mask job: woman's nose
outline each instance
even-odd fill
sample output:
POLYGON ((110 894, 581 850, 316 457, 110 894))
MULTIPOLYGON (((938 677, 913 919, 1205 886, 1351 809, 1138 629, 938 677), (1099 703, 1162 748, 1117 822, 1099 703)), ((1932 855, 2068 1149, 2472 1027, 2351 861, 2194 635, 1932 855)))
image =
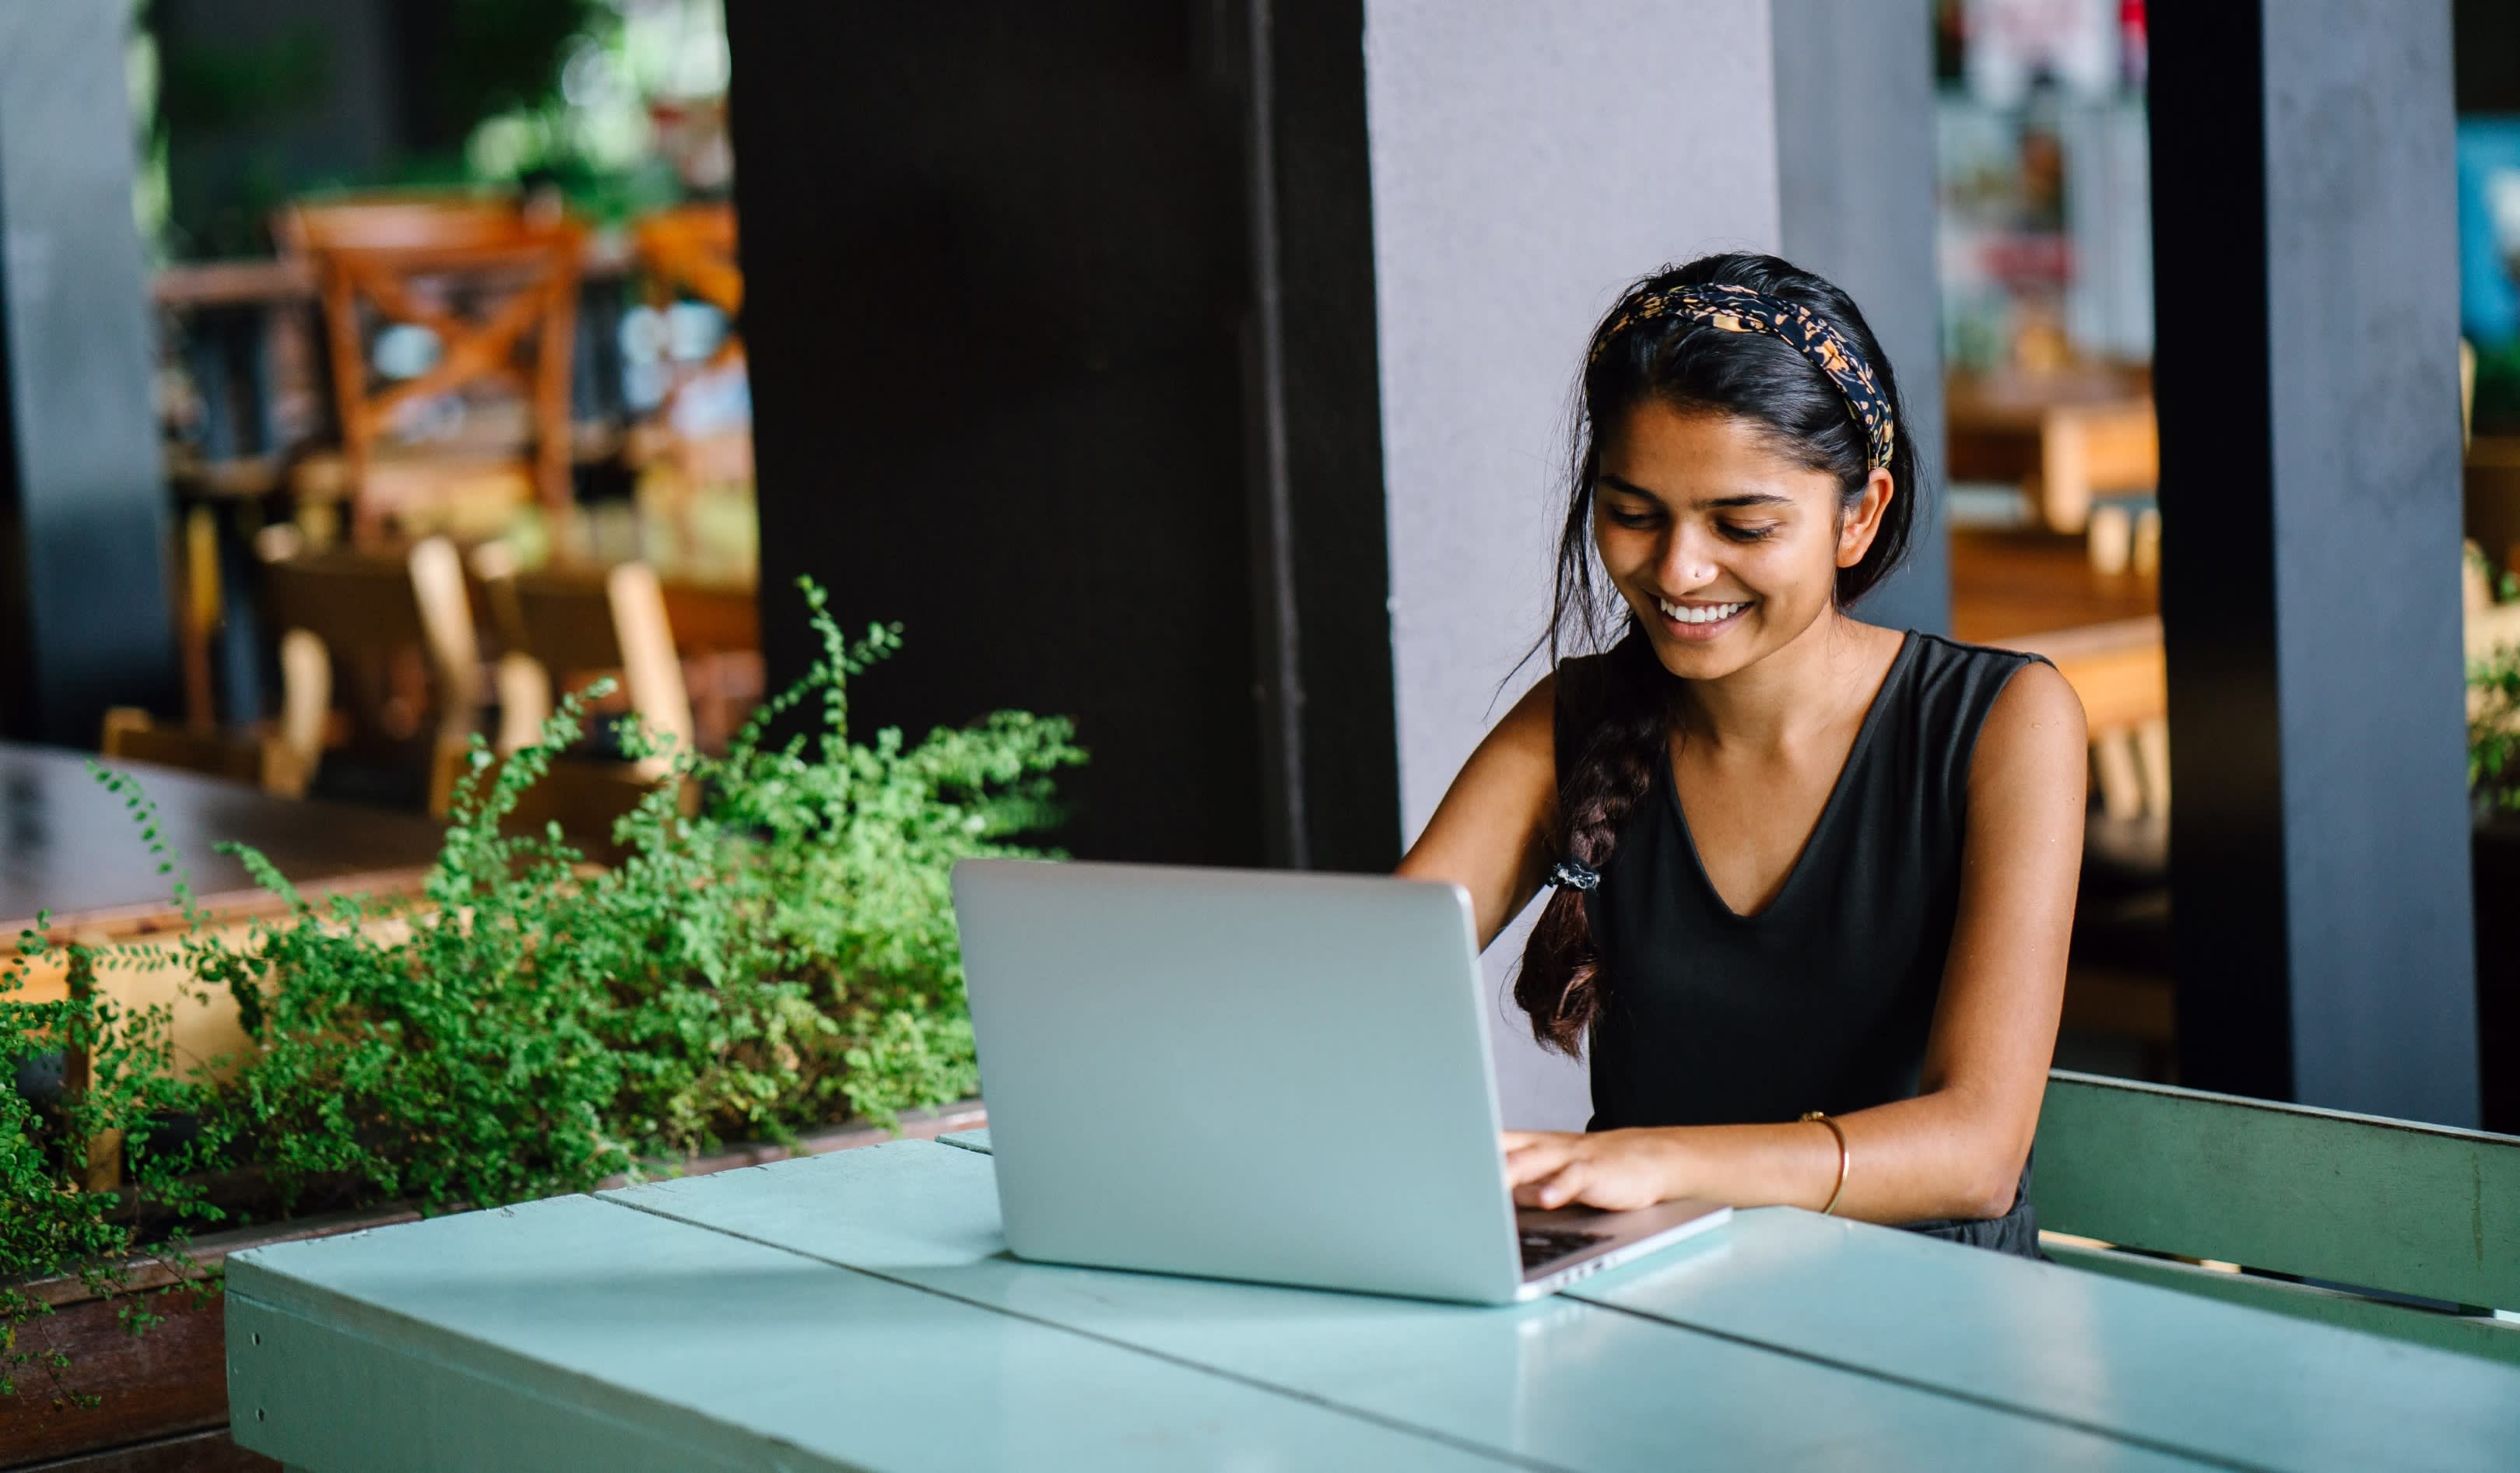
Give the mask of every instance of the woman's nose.
POLYGON ((1662 572, 1674 593, 1683 593, 1713 581, 1720 571, 1702 533, 1684 525, 1674 530, 1667 541, 1661 561, 1662 572))

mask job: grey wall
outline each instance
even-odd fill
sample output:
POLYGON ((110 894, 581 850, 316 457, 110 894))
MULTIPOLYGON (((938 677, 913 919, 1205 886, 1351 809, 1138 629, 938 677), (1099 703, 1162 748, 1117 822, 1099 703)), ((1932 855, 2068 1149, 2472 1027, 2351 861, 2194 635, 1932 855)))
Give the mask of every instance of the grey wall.
MULTIPOLYGON (((1662 264, 1722 248, 1778 249, 1779 241, 1769 0, 1700 0, 1684 8, 1648 0, 1367 0, 1366 60, 1391 578, 1391 621, 1404 832, 1414 838, 1482 734, 1539 671, 1528 667, 1498 691, 1543 627, 1575 376, 1590 329, 1626 284, 1662 264), (1672 52, 1688 36, 1721 37, 1722 65, 1682 64, 1672 52)), ((1518 1014, 1501 1008, 1494 1022, 1508 1125, 1580 1126, 1586 1112, 1582 1072, 1535 1049, 1518 1014)), ((1490 951, 1490 982, 1498 996, 1523 931, 1515 926, 1490 951)))
POLYGON ((1947 633, 1950 627, 1949 551, 1938 482, 1945 437, 1937 290, 1931 39, 1924 7, 1911 0, 1774 0, 1777 150, 1782 255, 1833 281, 1855 299, 1894 367, 1907 415, 1904 429, 1919 455, 1924 485, 1912 488, 1915 519, 1908 563, 1863 601, 1860 617, 1885 626, 1947 633))

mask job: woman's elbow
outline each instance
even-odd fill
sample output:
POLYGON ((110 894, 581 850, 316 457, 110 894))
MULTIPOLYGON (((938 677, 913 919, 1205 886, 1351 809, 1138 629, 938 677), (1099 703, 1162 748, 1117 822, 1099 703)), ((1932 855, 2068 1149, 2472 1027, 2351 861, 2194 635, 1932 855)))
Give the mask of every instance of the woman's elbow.
POLYGON ((2022 1176, 2028 1153, 2026 1148, 2016 1147, 2007 1140, 1984 1152, 1979 1168, 1972 1174, 1970 1217, 1995 1218, 2003 1216, 2011 1210, 2020 1194, 2022 1176))

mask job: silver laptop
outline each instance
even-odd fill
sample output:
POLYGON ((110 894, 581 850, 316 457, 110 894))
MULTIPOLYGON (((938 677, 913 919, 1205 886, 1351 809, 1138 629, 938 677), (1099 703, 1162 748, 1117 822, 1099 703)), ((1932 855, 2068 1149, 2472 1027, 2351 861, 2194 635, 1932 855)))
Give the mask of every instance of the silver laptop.
POLYGON ((1727 1221, 1730 1207, 1689 1199, 1627 1213, 1516 1211, 1504 1175, 1484 998, 1468 896, 1459 886, 1389 878, 983 859, 958 865, 953 881, 1006 1236, 1015 1255, 1042 1261, 1484 1303, 1531 1299, 1727 1221))

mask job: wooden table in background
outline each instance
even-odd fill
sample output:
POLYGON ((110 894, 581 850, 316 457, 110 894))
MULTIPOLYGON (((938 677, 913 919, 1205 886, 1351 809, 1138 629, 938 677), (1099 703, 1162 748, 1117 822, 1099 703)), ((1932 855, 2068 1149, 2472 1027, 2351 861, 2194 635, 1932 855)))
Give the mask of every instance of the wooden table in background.
POLYGON ((227 1260, 229 1386, 236 1442, 299 1469, 654 1469, 2021 1467, 2469 1468, 2501 1465, 2520 1443, 2520 1370, 2189 1295, 1787 1208, 1740 1212, 1728 1227, 1527 1306, 1482 1308, 1021 1263, 1007 1253, 985 1136, 894 1144, 255 1250, 227 1260))
POLYGON ((1972 643, 2007 646, 2020 638, 2156 616, 2159 611, 2158 576, 2132 572, 2105 574, 2093 568, 2081 540, 2044 532, 1960 528, 1950 533, 1953 637, 1972 643))
MULTIPOLYGON (((259 850, 292 880, 305 886, 361 888, 377 893, 410 893, 435 860, 443 836, 439 826, 417 815, 318 801, 277 798, 249 785, 135 764, 114 765, 136 777, 158 810, 159 829, 206 908, 223 913, 262 905, 264 897, 238 861, 212 852, 214 843, 231 840, 259 850)), ((0 923, 8 943, 40 912, 50 911, 55 929, 108 927, 173 915, 172 876, 159 874, 134 817, 89 773, 85 754, 0 741, 0 923)))
POLYGON ((2153 402, 2140 378, 2113 372, 2093 371, 2030 377, 1980 378, 1955 374, 1947 383, 1947 473, 1951 480, 2018 484, 2031 497, 2046 526, 2056 532, 2082 532, 2093 498, 2114 492, 2150 492, 2158 482, 2158 443, 2153 402))
MULTIPOLYGON (((140 764, 115 763, 115 769, 132 775, 156 809, 158 830, 199 900, 205 933, 241 942, 252 927, 287 915, 287 903, 256 885, 238 860, 215 852, 213 845, 229 840, 259 850, 303 895, 351 891, 384 901, 418 898, 443 842, 440 826, 413 814, 273 796, 250 785, 140 764)), ((93 777, 83 754, 0 742, 0 949, 13 950, 42 913, 49 938, 95 947, 165 943, 190 925, 171 894, 176 875, 161 874, 134 815, 93 777)), ((100 971, 95 987, 127 1009, 169 1006, 168 1042, 178 1067, 230 1068, 251 1044, 225 989, 202 989, 180 958, 164 957, 100 971)), ((67 997, 71 980, 62 954, 21 963, 13 1002, 40 1003, 67 997)), ((112 1185, 112 1170, 89 1178, 92 1185, 112 1185)))

